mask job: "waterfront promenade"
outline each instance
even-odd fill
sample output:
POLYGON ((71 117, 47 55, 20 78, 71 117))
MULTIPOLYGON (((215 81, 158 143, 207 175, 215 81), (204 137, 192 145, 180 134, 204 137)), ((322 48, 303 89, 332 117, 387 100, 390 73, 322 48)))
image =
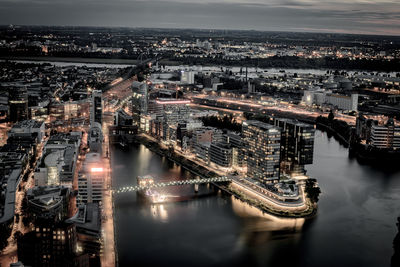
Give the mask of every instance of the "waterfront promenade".
MULTIPOLYGON (((233 182, 228 186, 216 184, 216 186, 233 195, 239 199, 248 203, 258 208, 264 212, 266 212, 276 216, 297 218, 302 217, 309 217, 315 215, 317 208, 316 206, 311 204, 309 200, 305 196, 303 186, 299 184, 299 201, 287 202, 279 200, 279 196, 272 192, 265 190, 261 190, 255 186, 251 186, 241 180, 240 177, 232 178, 233 182)), ((204 163, 199 160, 182 153, 176 149, 172 152, 158 140, 146 134, 140 134, 135 139, 137 142, 143 144, 151 150, 162 156, 168 157, 168 158, 191 172, 204 178, 220 176, 226 176, 227 173, 216 167, 211 166, 204 163)))

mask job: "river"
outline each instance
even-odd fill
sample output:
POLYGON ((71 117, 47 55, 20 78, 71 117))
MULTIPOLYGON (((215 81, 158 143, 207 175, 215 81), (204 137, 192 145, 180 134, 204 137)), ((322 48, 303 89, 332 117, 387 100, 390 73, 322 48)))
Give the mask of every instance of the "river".
MULTIPOLYGON (((204 197, 196 197, 191 200, 152 205, 139 200, 134 193, 125 193, 115 197, 114 207, 117 249, 119 266, 368 266, 390 266, 390 260, 393 253, 392 242, 397 232, 395 224, 397 216, 400 216, 400 172, 381 169, 359 164, 356 159, 349 159, 347 149, 325 133, 317 131, 315 141, 314 164, 307 166, 308 174, 317 179, 322 190, 317 217, 311 220, 296 219, 281 219, 263 214, 256 209, 231 197, 215 193, 204 197)), ((123 152, 116 148, 112 150, 113 187, 136 184, 136 176, 150 173, 159 179, 169 179, 179 177, 189 178, 193 175, 140 145, 123 152)), ((191 186, 167 189, 169 194, 195 195, 191 186)), ((204 185, 200 189, 199 195, 207 194, 211 189, 204 185)))

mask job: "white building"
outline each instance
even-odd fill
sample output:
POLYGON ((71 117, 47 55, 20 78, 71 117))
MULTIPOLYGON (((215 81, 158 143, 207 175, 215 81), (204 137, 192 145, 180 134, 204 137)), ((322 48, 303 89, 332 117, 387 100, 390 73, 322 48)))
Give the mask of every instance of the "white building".
POLYGON ((302 99, 306 106, 310 106, 314 105, 321 106, 332 106, 338 109, 342 110, 357 111, 358 109, 358 94, 351 94, 351 96, 342 95, 336 94, 332 94, 331 91, 327 91, 321 89, 317 90, 310 90, 304 91, 303 99, 302 99))
POLYGON ((194 81, 194 72, 192 71, 186 71, 182 70, 181 73, 181 81, 180 79, 181 84, 192 84, 196 83, 194 81))
POLYGON ((374 147, 384 149, 389 149, 396 150, 400 149, 400 127, 395 125, 394 126, 393 120, 389 120, 387 124, 385 125, 381 125, 373 124, 371 128, 371 142, 370 144, 374 147))
POLYGON ((351 94, 351 96, 340 95, 336 94, 327 94, 326 97, 326 104, 328 104, 338 108, 338 109, 345 110, 357 111, 358 109, 358 94, 351 94))
POLYGON ((84 203, 90 203, 103 201, 102 200, 103 187, 105 171, 102 160, 101 155, 97 153, 87 153, 82 172, 78 175, 78 192, 77 201, 79 204, 84 203))

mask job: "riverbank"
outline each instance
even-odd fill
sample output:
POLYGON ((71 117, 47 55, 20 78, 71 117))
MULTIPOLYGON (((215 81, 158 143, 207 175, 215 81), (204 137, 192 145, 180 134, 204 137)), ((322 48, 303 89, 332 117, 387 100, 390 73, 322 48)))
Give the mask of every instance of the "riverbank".
MULTIPOLYGON (((214 184, 215 186, 223 191, 248 204, 257 208, 261 211, 278 217, 289 218, 309 218, 314 217, 317 213, 317 206, 310 203, 306 197, 306 204, 305 202, 306 209, 296 209, 280 210, 269 205, 262 201, 251 198, 230 184, 214 184)), ((163 157, 166 157, 190 172, 203 178, 210 178, 219 176, 218 174, 183 156, 178 154, 171 149, 161 147, 159 143, 148 138, 144 135, 137 135, 134 139, 134 143, 144 145, 153 152, 163 157)))

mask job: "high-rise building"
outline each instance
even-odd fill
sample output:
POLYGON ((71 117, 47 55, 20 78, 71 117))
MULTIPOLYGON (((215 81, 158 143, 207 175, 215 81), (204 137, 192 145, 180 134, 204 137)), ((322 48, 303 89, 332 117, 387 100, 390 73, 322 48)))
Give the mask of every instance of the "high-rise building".
POLYGON ((147 83, 143 82, 138 82, 136 81, 132 83, 132 90, 133 94, 132 101, 132 107, 133 125, 135 125, 140 126, 140 122, 141 116, 145 116, 147 114, 148 110, 148 87, 147 83))
POLYGON ((28 266, 58 266, 65 267, 88 266, 89 260, 88 255, 79 255, 77 251, 77 243, 76 228, 74 224, 65 221, 69 213, 69 204, 70 189, 66 187, 55 186, 38 187, 28 190, 27 195, 27 215, 33 219, 33 226, 30 232, 26 233, 21 237, 17 239, 18 245, 18 259, 28 266))
POLYGON ((97 122, 101 124, 102 124, 102 107, 103 109, 102 100, 102 94, 101 90, 94 90, 92 93, 92 97, 90 115, 90 123, 97 122))
POLYGON ((280 147, 281 133, 280 129, 269 124, 254 120, 251 120, 243 122, 242 129, 246 149, 247 165, 247 175, 251 178, 256 179, 263 183, 273 182, 279 180, 280 174, 280 147))
POLYGON ((77 244, 76 229, 74 223, 53 223, 49 222, 44 224, 35 225, 32 231, 23 235, 22 237, 18 239, 18 259, 28 266, 37 267, 48 267, 57 266, 64 267, 89 266, 89 259, 86 253, 86 260, 83 260, 77 253, 77 244))
POLYGON ((89 133, 88 138, 89 147, 91 152, 102 153, 102 148, 103 136, 101 126, 98 122, 95 122, 91 124, 91 125, 89 133))
POLYGON ((87 203, 100 202, 102 199, 103 187, 105 170, 103 167, 102 158, 100 154, 91 152, 86 155, 85 161, 83 165, 83 169, 80 173, 78 177, 78 190, 77 203, 87 203))
POLYGON ((312 125, 303 123, 293 120, 281 118, 274 118, 273 124, 282 129, 281 148, 281 170, 294 175, 300 175, 305 173, 304 166, 305 165, 313 163, 314 140, 315 130, 312 125))
POLYGON ((13 87, 9 92, 9 113, 10 111, 9 117, 11 122, 15 122, 25 120, 29 119, 28 118, 28 98, 27 89, 24 87, 13 87))

